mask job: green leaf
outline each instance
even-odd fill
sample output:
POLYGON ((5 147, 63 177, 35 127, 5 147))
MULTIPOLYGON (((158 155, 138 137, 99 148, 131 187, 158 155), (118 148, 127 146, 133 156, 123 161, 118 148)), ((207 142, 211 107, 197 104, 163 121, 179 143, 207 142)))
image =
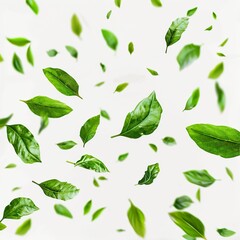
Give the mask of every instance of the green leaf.
POLYGON ((76 144, 77 146, 77 143, 71 140, 67 141, 61 142, 57 144, 60 149, 67 150, 73 148, 76 144))
POLYGON ((128 158, 129 153, 125 153, 120 155, 119 154, 118 161, 122 161, 126 160, 127 156, 128 158))
POLYGON ((45 129, 46 129, 49 123, 49 120, 47 116, 41 116, 41 120, 40 127, 38 133, 39 134, 45 129))
POLYGON ((226 167, 226 169, 225 167, 227 175, 232 179, 230 180, 234 180, 234 176, 232 172, 229 168, 226 167))
POLYGON ((36 15, 38 14, 39 10, 37 3, 36 4, 35 0, 26 0, 26 3, 32 10, 36 15))
POLYGON ((54 49, 51 49, 47 51, 48 56, 51 57, 55 57, 58 53, 58 51, 54 49))
POLYGON ((143 238, 144 238, 146 234, 145 219, 144 213, 136 206, 135 206, 131 200, 129 200, 130 202, 130 208, 129 208, 127 213, 128 219, 132 227, 136 234, 143 238))
POLYGON ((106 18, 109 19, 112 13, 112 10, 111 10, 107 13, 106 18))
POLYGON ((102 177, 101 175, 98 179, 98 180, 103 181, 109 180, 105 177, 103 175, 102 177))
POLYGON ((193 15, 194 15, 198 8, 199 7, 194 7, 196 8, 189 9, 187 12, 187 16, 189 17, 193 15))
POLYGON ((62 182, 56 179, 52 179, 41 183, 36 183, 34 180, 33 183, 34 183, 40 187, 43 191, 45 195, 52 198, 59 199, 64 201, 69 200, 73 198, 79 193, 79 189, 78 189, 74 186, 71 184, 66 182, 62 182))
POLYGON ((193 170, 185 172, 184 171, 184 175, 189 182, 195 184, 199 186, 206 187, 207 187, 213 184, 216 180, 216 179, 211 176, 208 172, 207 170, 193 170))
POLYGON ((214 28, 213 27, 212 25, 208 27, 204 30, 206 31, 210 31, 214 28))
POLYGON ((101 117, 106 118, 104 119, 110 120, 110 117, 106 110, 101 110, 100 113, 101 117))
POLYGON ((224 47, 228 41, 230 39, 226 38, 219 46, 220 47, 224 47))
POLYGON ((128 45, 128 50, 131 55, 134 51, 134 46, 133 42, 130 42, 128 45))
POLYGON ((2 55, 0 53, 0 63, 4 61, 4 59, 2 55))
POLYGON ((112 137, 122 136, 132 138, 138 138, 144 135, 148 135, 154 132, 158 126, 160 121, 162 112, 162 108, 159 102, 157 101, 155 92, 152 92, 149 96, 141 101, 132 112, 128 113, 125 120, 124 125, 120 134, 113 136, 112 137))
POLYGON ((34 163, 41 162, 40 157, 40 152, 39 145, 35 139, 32 133, 24 126, 20 124, 15 124, 17 125, 7 125, 7 135, 9 143, 11 143, 14 148, 16 153, 21 159, 24 163, 30 164, 34 163))
POLYGON ((97 129, 100 123, 100 115, 97 115, 87 120, 81 128, 80 131, 80 136, 83 142, 83 146, 95 136, 97 129))
POLYGON ((225 94, 223 90, 217 82, 215 84, 215 89, 217 96, 217 100, 220 111, 223 112, 225 108, 226 100, 225 94))
POLYGON ((151 0, 152 5, 156 7, 162 7, 162 4, 160 0, 151 0))
POLYGON ((199 188, 196 193, 196 198, 200 203, 201 199, 201 189, 199 188))
POLYGON ((15 233, 16 235, 23 236, 30 230, 32 221, 30 220, 32 219, 28 219, 24 221, 17 229, 15 233))
POLYGON ((72 219, 73 217, 71 213, 64 205, 60 204, 55 204, 54 207, 56 213, 60 215, 65 217, 70 218, 72 219))
POLYGON ((22 189, 19 187, 15 187, 11 190, 14 191, 16 191, 22 189))
POLYGON ((235 234, 237 233, 233 231, 225 228, 220 228, 222 229, 217 229, 217 233, 218 232, 220 236, 225 237, 230 237, 234 235, 235 234))
POLYGON ((19 57, 15 52, 12 59, 12 64, 15 70, 19 72, 20 73, 24 74, 24 72, 21 59, 19 57))
POLYGON ((103 162, 96 158, 90 155, 86 154, 82 156, 80 160, 79 160, 73 165, 77 166, 82 167, 89 170, 92 170, 99 173, 105 172, 109 172, 109 171, 103 162))
POLYGON ((176 142, 174 138, 172 137, 167 136, 162 139, 162 140, 164 144, 171 146, 176 145, 176 142))
POLYGON ((189 98, 186 103, 184 110, 190 110, 197 106, 200 96, 200 89, 198 88, 194 90, 189 98))
POLYGON ((180 210, 182 210, 189 207, 193 202, 191 198, 185 195, 183 196, 181 196, 175 199, 173 206, 177 209, 180 210))
POLYGON ((82 32, 82 26, 77 15, 75 14, 74 14, 71 19, 71 28, 73 33, 79 37, 80 37, 80 36, 82 32))
POLYGON ((121 0, 114 0, 116 6, 120 8, 121 4, 121 0))
POLYGON ((92 216, 92 221, 96 220, 102 213, 106 208, 104 207, 102 208, 101 208, 95 211, 92 216))
POLYGON ((5 230, 3 229, 7 228, 7 226, 0 222, 0 231, 5 230))
POLYGON ((157 152, 158 150, 158 148, 155 144, 151 143, 149 145, 154 152, 157 152))
POLYGON ((215 68, 211 70, 208 76, 208 78, 212 79, 216 79, 220 77, 224 70, 224 63, 222 62, 218 64, 214 67, 215 68))
POLYGON ((98 87, 102 86, 105 82, 103 81, 98 83, 94 86, 98 87))
POLYGON ((76 96, 80 98, 81 98, 79 94, 79 86, 75 79, 72 77, 66 72, 61 69, 55 68, 44 68, 43 71, 46 77, 49 81, 51 83, 52 83, 55 88, 61 93, 67 96, 76 96))
POLYGON ((187 129, 189 135, 192 139, 199 147, 207 152, 226 158, 230 158, 235 157, 240 155, 240 132, 237 130, 230 127, 224 126, 217 126, 209 124, 193 124, 195 125, 188 126, 187 129))
POLYGON ((152 69, 148 68, 147 67, 148 72, 153 76, 158 76, 158 72, 152 69))
POLYGON ((129 85, 126 81, 125 83, 122 83, 117 86, 114 92, 121 92, 129 85))
POLYGON ((17 46, 21 47, 26 45, 30 43, 31 41, 25 38, 21 37, 16 37, 18 38, 7 38, 8 41, 12 44, 16 46, 17 46))
POLYGON ((69 52, 72 57, 77 59, 78 57, 78 53, 77 49, 72 46, 68 46, 70 45, 66 46, 65 46, 67 51, 69 52))
POLYGON ((184 238, 188 240, 196 240, 196 238, 194 237, 192 237, 186 234, 184 234, 183 237, 184 238))
POLYGON ((116 50, 118 45, 118 40, 115 34, 112 32, 106 29, 102 29, 101 31, 104 39, 106 42, 106 43, 111 49, 116 50))
POLYGON ((179 227, 187 234, 192 237, 201 238, 202 238, 206 240, 205 233, 205 228, 202 222, 196 217, 188 212, 177 211, 175 212, 168 213, 173 222, 179 227))
POLYGON ((100 63, 101 68, 103 72, 106 72, 106 66, 102 63, 100 63))
POLYGON ((35 114, 41 117, 55 118, 59 118, 64 116, 68 114, 72 111, 72 108, 61 102, 47 97, 45 96, 38 96, 29 100, 23 101, 23 102, 27 104, 30 110, 35 114))
POLYGON ((180 40, 183 33, 186 29, 188 25, 189 21, 189 18, 185 17, 181 18, 178 18, 174 21, 171 24, 165 36, 166 45, 166 49, 165 53, 167 53, 168 47, 172 45, 180 40))
POLYGON ((200 53, 201 47, 200 45, 188 44, 189 45, 184 46, 180 52, 177 57, 177 61, 179 65, 180 69, 181 70, 182 70, 186 67, 191 64, 195 61, 200 57, 200 53))
POLYGON ((21 217, 29 215, 38 210, 40 209, 34 204, 34 203, 31 199, 27 198, 19 197, 21 198, 16 198, 11 201, 9 205, 5 207, 2 220, 3 219, 20 219, 21 217))
POLYGON ((94 186, 96 187, 100 187, 100 186, 97 180, 94 178, 93 183, 94 186))
POLYGON ((85 205, 83 211, 84 215, 86 215, 91 211, 92 205, 92 200, 89 200, 85 205))
POLYGON ((16 164, 12 163, 8 164, 5 168, 5 169, 9 169, 16 168, 18 166, 16 164))
POLYGON ((6 126, 8 122, 9 122, 13 115, 14 114, 10 114, 8 117, 0 119, 0 129, 6 126))
POLYGON ((29 46, 27 50, 27 53, 26 54, 28 62, 33 66, 34 66, 34 59, 33 54, 31 48, 31 46, 29 46))
POLYGON ((154 180, 158 175, 160 171, 159 165, 160 164, 156 163, 148 166, 142 179, 138 181, 138 184, 141 185, 148 185, 152 184, 154 180))
POLYGON ((215 12, 212 12, 212 15, 215 20, 217 19, 217 16, 215 12))
POLYGON ((225 54, 218 52, 217 55, 221 57, 225 57, 225 54))
POLYGON ((123 229, 118 229, 115 231, 120 232, 125 232, 127 230, 123 229))

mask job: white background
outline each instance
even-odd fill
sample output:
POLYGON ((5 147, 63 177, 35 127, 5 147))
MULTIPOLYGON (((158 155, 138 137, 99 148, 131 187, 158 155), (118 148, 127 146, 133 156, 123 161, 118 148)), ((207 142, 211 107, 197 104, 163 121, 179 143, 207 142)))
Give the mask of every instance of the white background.
MULTIPOLYGON (((0 118, 15 113, 10 124, 24 124, 35 136, 41 147, 42 164, 29 165, 22 163, 7 140, 5 129, 0 130, 0 151, 0 212, 13 199, 20 196, 30 197, 41 210, 30 216, 33 222, 32 228, 23 239, 30 240, 63 240, 67 239, 102 240, 135 240, 139 239, 130 226, 126 214, 130 199, 146 214, 147 240, 180 240, 183 233, 170 219, 167 213, 175 210, 171 206, 175 198, 187 194, 196 202, 187 210, 198 217, 205 223, 207 240, 216 240, 222 238, 217 234, 216 229, 225 227, 239 232, 230 239, 239 239, 240 190, 239 159, 223 159, 200 150, 187 135, 186 126, 196 123, 208 123, 225 125, 240 129, 239 79, 240 45, 240 4, 238 0, 217 0, 199 1, 173 0, 163 1, 163 8, 156 8, 151 5, 150 0, 122 0, 121 9, 116 8, 113 0, 54 0, 48 1, 38 0, 40 11, 38 16, 34 15, 23 0, 0 0, 0 52, 5 60, 0 66, 0 118), (158 129, 151 135, 137 139, 120 138, 110 139, 111 135, 120 133, 126 114, 134 109, 137 103, 150 94, 154 89, 157 93, 157 97, 163 108, 162 118, 158 129), (72 113, 60 119, 51 119, 49 127, 39 136, 37 134, 40 121, 39 117, 33 114, 20 99, 26 100, 39 95, 47 96, 64 102, 74 109, 72 113), (69 182, 81 188, 78 197, 63 204, 69 208, 74 216, 73 220, 56 215, 52 205, 62 202, 45 196, 39 187, 33 184, 32 180, 40 182, 54 178, 69 182), (64 69, 76 79, 80 86, 80 94, 85 100, 62 95, 47 81, 41 70, 46 67, 56 67, 64 69), (85 153, 95 156, 106 164, 110 171, 107 182, 100 182, 101 188, 94 187, 92 182, 99 174, 69 165, 65 160, 76 161, 85 153), (173 20, 186 15, 187 10, 198 5, 198 11, 190 20, 189 27, 179 42, 169 48, 167 56, 165 52, 165 33, 173 20), (198 187, 186 181, 182 172, 193 169, 206 169, 217 179, 221 179, 208 188, 202 189, 202 200, 199 204, 194 197, 198 187), (79 135, 79 129, 87 119, 99 113, 100 109, 106 109, 111 117, 111 122, 101 118, 101 123, 95 138, 83 148, 79 135), (227 96, 226 111, 222 115, 218 108, 214 85, 214 81, 207 78, 209 71, 222 60, 225 64, 225 70, 219 81, 227 96), (180 72, 176 61, 176 57, 181 48, 188 43, 202 44, 200 59, 192 65, 180 72), (5 37, 28 37, 32 42, 32 47, 35 59, 35 68, 30 67, 25 58, 26 47, 21 48, 11 45, 5 37), (134 186, 142 176, 147 166, 156 162, 160 163, 161 173, 151 186, 134 186), (101 33, 102 27, 111 30, 118 36, 119 46, 116 53, 106 46, 101 33), (93 211, 101 207, 107 208, 96 222, 91 222, 91 215, 83 216, 82 210, 84 205, 89 199, 93 199, 93 211), (182 113, 186 100, 197 86, 201 91, 201 96, 198 106, 192 111, 182 113), (80 40, 71 32, 70 19, 75 12, 83 23, 83 32, 80 40), (12 56, 15 51, 23 61, 25 74, 21 75, 14 70, 11 64, 12 56), (78 142, 78 146, 68 151, 60 150, 55 143, 71 139, 78 142), (79 50, 79 61, 74 60, 65 49, 65 45, 73 45, 79 50), (177 142, 176 146, 170 147, 163 144, 161 139, 166 136, 174 136, 177 142), (129 87, 121 93, 112 94, 116 86, 123 82, 129 82, 129 87), (56 58, 49 58, 45 52, 53 47, 60 52, 56 58), (129 151, 128 159, 121 163, 117 161, 118 155, 129 151), (126 47, 131 40, 135 45, 135 52, 130 56, 126 47), (227 176, 225 170, 226 165, 232 170, 235 176, 234 182, 227 176), (153 77, 147 72, 146 67, 159 71, 159 76, 153 77), (159 147, 158 153, 154 153, 147 144, 154 143, 159 147), (227 36, 230 40, 222 50, 218 46, 227 36), (17 169, 3 169, 8 163, 17 163, 17 169), (103 74, 99 65, 100 61, 106 64, 107 72, 103 74), (228 57, 221 59, 215 52, 223 52, 228 57), (93 85, 104 80, 106 84, 98 88, 93 85), (109 9, 113 11, 109 21, 105 17, 109 9), (12 187, 20 186, 21 190, 12 193, 12 187), (213 24, 213 30, 209 32, 203 30, 213 24), (127 229, 123 234, 115 231, 119 228, 127 229), (218 19, 212 19, 212 11, 216 12, 218 19)), ((14 234, 15 230, 27 217, 21 220, 3 220, 8 228, 0 233, 0 239, 14 240, 20 238, 14 234)))

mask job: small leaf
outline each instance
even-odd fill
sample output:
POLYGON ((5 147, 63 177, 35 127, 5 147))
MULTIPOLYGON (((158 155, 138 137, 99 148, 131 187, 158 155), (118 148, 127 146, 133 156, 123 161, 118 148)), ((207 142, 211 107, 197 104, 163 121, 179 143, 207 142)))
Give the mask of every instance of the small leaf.
POLYGON ((38 133, 39 134, 45 129, 46 129, 49 124, 49 120, 47 116, 41 116, 41 120, 40 127, 38 133))
POLYGON ((32 181, 32 182, 39 186, 43 191, 46 196, 56 199, 59 199, 64 201, 69 200, 73 198, 79 193, 79 189, 78 189, 73 185, 69 183, 65 182, 62 182, 56 179, 52 179, 41 183, 36 183, 38 182, 32 181))
POLYGON ((196 198, 200 203, 201 199, 201 189, 199 188, 196 193, 196 198))
POLYGON ((19 187, 15 187, 11 190, 14 191, 16 191, 22 189, 19 187))
POLYGON ((221 57, 225 57, 226 56, 222 53, 218 52, 217 55, 221 57))
POLYGON ((181 210, 182 210, 189 207, 193 202, 191 198, 185 195, 177 198, 176 198, 173 205, 176 209, 181 210))
POLYGON ((197 106, 200 96, 200 89, 198 88, 194 90, 189 98, 186 103, 184 110, 190 110, 197 106))
POLYGON ((120 232, 125 232, 127 230, 122 229, 118 229, 115 231, 120 232))
POLYGON ((103 81, 98 83, 94 86, 98 87, 102 86, 105 82, 103 81))
POLYGON ((107 13, 106 18, 109 19, 112 13, 112 10, 111 10, 107 13))
POLYGON ((101 110, 100 113, 101 117, 106 118, 104 119, 110 120, 110 117, 106 110, 101 110))
POLYGON ((101 176, 97 179, 103 181, 109 180, 105 177, 103 176, 102 176, 101 176))
POLYGON ((2 55, 0 53, 0 63, 4 61, 4 59, 2 55))
POLYGON ((176 145, 176 142, 174 138, 167 136, 162 139, 162 140, 164 144, 171 146, 176 145))
POLYGON ((207 187, 213 184, 216 180, 216 179, 211 176, 208 172, 207 170, 193 170, 185 172, 184 171, 184 175, 189 182, 195 184, 199 186, 206 187, 207 187))
POLYGON ((162 7, 162 4, 160 0, 151 0, 152 5, 156 7, 162 7))
POLYGON ((205 228, 203 224, 198 218, 187 212, 178 211, 176 212, 169 213, 169 215, 173 222, 179 227, 187 234, 192 237, 201 238, 205 239, 206 240, 205 233, 205 228))
POLYGON ((143 238, 144 238, 146 234, 145 219, 144 213, 136 206, 135 206, 131 200, 129 200, 130 202, 130 208, 129 208, 127 213, 128 219, 132 227, 136 234, 143 238))
POLYGON ((38 14, 39 10, 37 3, 36 4, 35 0, 26 0, 26 3, 32 10, 36 15, 38 14))
POLYGON ((223 112, 225 108, 226 100, 225 94, 223 90, 217 82, 215 84, 215 89, 217 96, 217 100, 220 111, 223 112))
POLYGON ((126 160, 127 156, 128 158, 129 153, 125 153, 120 155, 119 154, 118 161, 122 161, 126 160))
POLYGON ((8 164, 5 168, 5 169, 9 169, 16 168, 18 166, 16 164, 12 163, 8 164))
POLYGON ((55 68, 44 68, 43 71, 46 77, 53 86, 61 93, 67 96, 76 96, 80 98, 81 98, 79 94, 79 86, 75 79, 72 77, 66 72, 61 69, 55 68))
POLYGON ((198 8, 199 7, 194 7, 196 8, 189 9, 187 12, 187 16, 189 17, 193 15, 194 15, 198 8))
POLYGON ((104 207, 102 208, 101 208, 95 211, 92 216, 92 221, 96 220, 102 213, 106 208, 104 207))
POLYGON ((77 146, 77 143, 71 140, 67 141, 61 142, 57 144, 60 149, 67 150, 73 148, 76 144, 77 146))
POLYGON ((212 12, 213 19, 215 19, 216 21, 217 17, 217 16, 215 12, 212 12))
POLYGON ((230 169, 226 167, 226 169, 225 167, 227 175, 232 179, 230 180, 234 180, 234 177, 232 171, 230 169))
POLYGON ((118 45, 118 40, 115 34, 112 32, 106 29, 102 29, 101 31, 104 38, 106 42, 106 43, 111 49, 116 50, 118 45))
POLYGON ((230 39, 226 38, 219 46, 220 47, 224 47, 228 41, 230 39))
POLYGON ((94 178, 93 183, 94 186, 96 187, 100 187, 100 186, 97 180, 94 178))
POLYGON ((217 229, 217 233, 218 232, 220 236, 225 237, 230 237, 234 235, 235 234, 237 233, 233 231, 225 228, 220 228, 222 229, 217 229))
POLYGON ((158 163, 154 163, 156 164, 149 165, 146 171, 145 172, 144 177, 140 180, 139 180, 138 184, 141 185, 150 185, 158 175, 160 171, 159 165, 158 163))
POLYGON ((125 83, 122 83, 117 86, 114 92, 121 92, 129 85, 126 81, 125 83))
POLYGON ((103 72, 106 72, 106 66, 102 63, 100 63, 101 68, 103 72))
POLYGON ((77 15, 75 14, 74 14, 71 19, 71 24, 72 32, 79 37, 80 37, 80 36, 82 32, 82 26, 77 15))
POLYGON ((150 143, 149 145, 151 149, 155 152, 159 151, 158 150, 158 147, 154 144, 150 143))
POLYGON ((212 25, 208 27, 204 30, 206 31, 210 31, 214 28, 213 27, 212 25))
POLYGON ((20 73, 24 74, 24 72, 21 59, 19 57, 15 52, 12 59, 12 62, 14 69, 20 73))
POLYGON ((16 46, 17 46, 21 47, 26 45, 30 43, 31 41, 25 38, 21 37, 16 37, 18 38, 7 38, 8 41, 12 44, 16 46))
POLYGON ((116 6, 120 8, 121 4, 121 0, 114 0, 116 6))
POLYGON ((97 115, 87 120, 81 128, 80 131, 80 136, 83 142, 83 146, 95 136, 97 129, 100 123, 100 115, 97 115))
POLYGON ((29 230, 30 230, 32 221, 30 220, 32 219, 28 219, 24 221, 17 229, 15 233, 17 235, 22 236, 26 235, 29 230))
POLYGON ((9 143, 11 143, 16 153, 21 159, 24 163, 31 164, 39 162, 41 162, 40 157, 40 152, 39 145, 35 139, 32 133, 24 126, 20 124, 15 124, 17 125, 7 125, 7 135, 9 143))
POLYGON ((65 46, 67 51, 69 52, 72 57, 77 59, 78 57, 78 53, 77 49, 72 46, 65 46))
POLYGON ((85 215, 86 215, 91 211, 92 205, 92 200, 89 200, 85 205, 83 210, 84 214, 85 215))
POLYGON ((31 46, 29 46, 27 50, 27 54, 25 55, 27 55, 27 59, 29 63, 33 66, 34 66, 34 59, 33 54, 31 48, 31 46))
POLYGON ((71 218, 72 220, 73 217, 71 213, 64 205, 60 204, 55 204, 54 207, 56 213, 62 216, 64 216, 68 218, 71 218))
POLYGON ((128 45, 128 50, 131 55, 134 51, 134 46, 133 42, 130 42, 128 45))
POLYGON ((153 76, 158 76, 159 75, 157 71, 153 70, 154 69, 147 68, 148 72, 153 76))
POLYGON ((14 114, 10 114, 8 117, 0 119, 0 129, 6 126, 8 122, 9 122, 13 115, 14 114))
POLYGON ((58 51, 54 49, 51 49, 47 51, 48 56, 51 57, 55 57, 58 53, 58 51))
POLYGON ((0 222, 0 231, 5 230, 3 229, 7 228, 7 226, 0 222))
POLYGON ((196 240, 196 238, 194 237, 192 237, 186 234, 184 234, 183 237, 184 238, 188 240, 196 240))
POLYGON ((218 64, 210 71, 210 72, 208 76, 208 78, 212 79, 216 79, 220 77, 224 70, 224 63, 222 62, 218 64))

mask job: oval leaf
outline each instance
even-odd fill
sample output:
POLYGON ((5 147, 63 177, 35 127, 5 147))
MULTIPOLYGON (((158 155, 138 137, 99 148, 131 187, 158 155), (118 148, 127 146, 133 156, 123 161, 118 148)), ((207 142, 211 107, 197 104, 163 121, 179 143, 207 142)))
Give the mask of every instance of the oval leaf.
POLYGON ((129 85, 126 81, 125 83, 122 83, 117 86, 114 92, 121 92, 129 85))
POLYGON ((92 205, 92 200, 89 200, 85 205, 83 211, 84 215, 86 215, 91 211, 92 205))
POLYGON ((177 198, 176 198, 173 205, 176 209, 181 210, 182 210, 190 206, 193 202, 191 198, 185 195, 177 198))
POLYGON ((30 43, 30 40, 27 39, 22 37, 19 37, 15 38, 7 38, 8 41, 12 44, 16 46, 17 46, 21 47, 26 45, 30 43))
POLYGON ((153 183, 154 179, 156 178, 160 171, 159 165, 158 163, 154 163, 156 164, 149 165, 142 179, 140 180, 139 180, 138 184, 141 185, 148 185, 152 183, 153 183))
POLYGON ((35 0, 26 0, 26 4, 30 7, 35 14, 38 14, 39 10, 37 3, 36 4, 35 0))
POLYGON ((217 229, 217 233, 218 232, 220 236, 225 237, 229 237, 234 235, 235 234, 237 233, 233 231, 225 228, 220 228, 222 229, 217 229))
POLYGON ((194 15, 198 8, 196 6, 195 8, 189 9, 187 12, 187 16, 189 16, 189 17, 193 15, 194 15))
POLYGON ((77 146, 77 143, 71 140, 67 141, 61 142, 57 144, 59 148, 64 149, 62 150, 67 150, 73 148, 76 144, 77 146))
POLYGON ((60 204, 55 204, 54 207, 55 212, 60 215, 63 216, 67 217, 68 218, 73 218, 72 214, 71 213, 64 205, 60 204))
POLYGON ((82 32, 82 26, 79 20, 77 15, 75 14, 74 14, 71 19, 71 24, 72 32, 79 37, 80 37, 80 36, 82 32))
POLYGON ((189 98, 186 103, 184 110, 190 110, 197 106, 200 96, 200 89, 198 88, 194 90, 189 98))
POLYGON ((102 213, 106 208, 104 207, 102 208, 101 208, 95 211, 92 216, 92 221, 96 220, 102 213))
POLYGON ((19 57, 15 52, 13 56, 12 62, 14 69, 20 73, 24 74, 24 72, 21 59, 19 57))
POLYGON ((78 53, 77 49, 71 46, 66 46, 66 50, 69 52, 72 57, 77 59, 78 57, 78 53))
POLYGON ((156 7, 162 7, 162 4, 160 0, 151 0, 152 5, 156 7))
POLYGON ((15 235, 23 236, 30 230, 32 221, 30 220, 32 219, 28 219, 22 223, 17 229, 15 233, 17 234, 15 235))
POLYGON ((218 64, 214 67, 215 68, 211 70, 208 76, 208 78, 212 79, 216 79, 220 77, 222 74, 224 70, 224 63, 222 62, 218 64))
POLYGON ((116 50, 118 45, 118 40, 115 34, 112 32, 108 30, 104 29, 101 30, 101 31, 104 38, 107 44, 111 49, 116 50))
POLYGON ((215 89, 217 96, 217 100, 220 111, 223 112, 225 108, 226 100, 225 94, 223 90, 217 82, 215 84, 215 89))

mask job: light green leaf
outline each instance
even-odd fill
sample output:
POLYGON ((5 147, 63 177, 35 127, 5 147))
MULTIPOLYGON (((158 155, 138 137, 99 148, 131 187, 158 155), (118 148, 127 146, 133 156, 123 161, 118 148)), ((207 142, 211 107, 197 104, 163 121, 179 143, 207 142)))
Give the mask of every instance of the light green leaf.
POLYGON ((97 180, 94 178, 93 181, 93 185, 96 187, 100 187, 100 186, 97 180))
POLYGON ((158 76, 158 72, 152 69, 148 68, 147 67, 148 72, 153 76, 158 76))
POLYGON ((11 190, 14 191, 16 191, 22 189, 19 187, 15 187, 11 190))
POLYGON ((220 47, 224 47, 228 41, 230 39, 226 38, 219 46, 220 47))
POLYGON ((138 181, 138 184, 141 185, 148 185, 152 184, 154 180, 158 175, 160 171, 159 165, 158 163, 154 163, 156 164, 149 165, 142 179, 138 181))
POLYGON ((196 238, 194 237, 192 237, 186 234, 184 234, 183 237, 184 238, 188 240, 196 240, 196 238))
POLYGON ((92 200, 89 200, 85 205, 83 211, 84 215, 86 215, 91 211, 92 205, 92 200))
POLYGON ((225 108, 226 100, 225 94, 223 90, 220 86, 219 83, 216 82, 215 85, 215 89, 217 96, 217 100, 220 111, 223 112, 225 108))
POLYGON ((101 31, 104 38, 106 42, 106 43, 111 49, 116 50, 118 45, 118 40, 115 34, 112 32, 106 29, 102 29, 101 31))
POLYGON ((186 103, 184 110, 190 110, 197 106, 200 96, 200 89, 198 88, 194 90, 189 98, 186 103))
POLYGON ((25 38, 21 37, 16 37, 18 38, 7 38, 8 41, 12 44, 16 46, 17 46, 21 47, 26 45, 30 43, 31 41, 25 38))
POLYGON ((173 206, 177 209, 180 210, 182 210, 189 207, 193 202, 191 198, 185 195, 183 196, 181 196, 175 199, 173 206))
POLYGON ((15 233, 16 235, 23 236, 30 230, 32 221, 30 220, 32 219, 28 219, 24 221, 17 229, 15 233))
POLYGON ((92 216, 92 221, 96 220, 102 213, 106 208, 104 207, 102 208, 101 208, 95 211, 92 216))
POLYGON ((15 53, 14 54, 12 60, 12 64, 14 68, 14 69, 20 73, 24 74, 24 70, 22 64, 22 62, 18 55, 15 53))
POLYGON ((6 126, 8 122, 9 122, 13 115, 14 114, 10 114, 8 117, 0 119, 0 129, 6 126))
POLYGON ((125 83, 122 83, 117 86, 114 92, 121 92, 129 85, 126 81, 125 83))
POLYGON ((114 0, 116 6, 120 8, 121 4, 121 0, 114 0))
POLYGON ((221 57, 226 57, 225 54, 218 52, 217 55, 221 57))
POLYGON ((149 145, 154 152, 157 152, 158 150, 158 148, 155 144, 151 143, 149 145))
POLYGON ((46 129, 49 123, 49 120, 47 116, 41 116, 41 120, 40 127, 38 133, 39 134, 45 129, 46 129))
POLYGON ((111 10, 107 13, 106 18, 109 19, 112 13, 112 10, 111 10))
POLYGON ((162 140, 164 144, 171 146, 176 145, 176 140, 172 137, 167 136, 162 139, 162 140))
POLYGON ((72 46, 68 46, 70 45, 66 46, 65 46, 67 51, 69 52, 72 57, 77 59, 78 57, 78 53, 77 49, 72 46))
POLYGON ((225 228, 220 228, 222 229, 217 229, 217 233, 218 232, 220 236, 225 237, 230 237, 234 235, 235 234, 237 233, 233 231, 225 228))
POLYGON ((231 179, 232 180, 234 180, 234 176, 232 172, 229 168, 226 167, 225 170, 226 168, 226 172, 231 179))
POLYGON ((63 216, 68 217, 66 218, 70 218, 72 219, 73 217, 71 213, 64 205, 60 204, 55 204, 54 207, 55 212, 60 215, 63 216))
POLYGON ((120 155, 119 154, 118 161, 122 161, 126 160, 127 156, 128 158, 129 153, 125 153, 120 155))
POLYGON ((34 59, 33 54, 31 48, 31 46, 29 46, 27 50, 27 53, 26 54, 28 62, 33 66, 34 66, 34 59))
POLYGON ((131 55, 134 51, 134 46, 133 42, 130 42, 128 45, 128 50, 131 55))
POLYGON ((57 144, 60 149, 67 150, 72 148, 77 145, 77 143, 71 140, 67 141, 61 142, 57 144))
POLYGON ((3 229, 7 228, 7 226, 0 222, 0 231, 5 230, 3 229))
POLYGON ((200 203, 201 199, 201 189, 199 188, 196 193, 196 198, 200 203))
POLYGON ((26 0, 26 3, 32 10, 36 15, 38 14, 39 10, 37 3, 36 4, 35 0, 26 0))
POLYGON ((109 180, 105 177, 103 175, 102 177, 101 175, 98 179, 98 180, 103 181, 109 180))
POLYGON ((193 15, 194 15, 198 8, 199 7, 194 7, 196 8, 189 9, 187 12, 187 16, 189 17, 193 15))
POLYGON ((101 117, 106 118, 104 119, 110 120, 110 117, 106 110, 101 110, 100 113, 101 117))
POLYGON ((218 64, 210 71, 210 72, 208 76, 208 78, 212 79, 216 79, 220 77, 224 70, 224 63, 222 62, 218 64))
POLYGON ((98 83, 94 86, 98 87, 102 86, 105 82, 103 81, 98 83))
POLYGON ((162 7, 162 4, 160 0, 151 0, 152 5, 156 7, 162 7))
POLYGON ((8 164, 5 168, 5 169, 9 169, 16 168, 18 166, 16 164, 12 163, 8 164))
POLYGON ((77 15, 75 14, 74 14, 71 19, 71 28, 73 33, 79 37, 80 37, 80 36, 82 32, 82 26, 77 15))
POLYGON ((4 59, 2 55, 0 53, 0 63, 4 61, 4 59))
POLYGON ((58 53, 58 51, 54 49, 51 49, 47 51, 48 56, 51 57, 55 57, 58 53))

